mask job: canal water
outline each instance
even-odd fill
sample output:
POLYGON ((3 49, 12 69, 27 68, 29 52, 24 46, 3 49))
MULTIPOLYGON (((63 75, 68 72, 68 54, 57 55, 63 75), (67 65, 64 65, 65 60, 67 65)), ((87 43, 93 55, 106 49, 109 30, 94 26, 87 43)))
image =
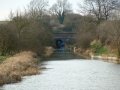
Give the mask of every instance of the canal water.
POLYGON ((96 60, 75 59, 68 59, 66 60, 63 59, 59 60, 52 60, 44 62, 44 67, 48 68, 44 70, 43 70, 41 74, 39 75, 24 77, 22 82, 14 84, 5 85, 2 87, 0 87, 0 90, 120 90, 120 65, 96 60))

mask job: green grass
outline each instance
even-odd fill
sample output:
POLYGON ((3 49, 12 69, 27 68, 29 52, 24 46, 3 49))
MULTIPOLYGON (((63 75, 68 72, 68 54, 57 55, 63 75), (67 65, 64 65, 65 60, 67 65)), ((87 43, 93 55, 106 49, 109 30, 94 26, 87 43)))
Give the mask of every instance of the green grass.
POLYGON ((9 57, 7 56, 0 56, 0 63, 3 61, 7 58, 9 57))
POLYGON ((96 55, 107 54, 108 53, 108 49, 105 47, 101 47, 96 50, 96 55))

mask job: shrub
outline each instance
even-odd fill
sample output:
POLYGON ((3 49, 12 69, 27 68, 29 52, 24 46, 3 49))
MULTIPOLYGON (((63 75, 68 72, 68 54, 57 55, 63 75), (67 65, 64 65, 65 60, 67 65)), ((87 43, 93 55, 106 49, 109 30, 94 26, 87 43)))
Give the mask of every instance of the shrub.
POLYGON ((106 47, 102 45, 103 44, 99 41, 101 40, 93 40, 95 41, 91 42, 91 46, 92 50, 96 55, 100 55, 106 53, 108 52, 106 51, 108 51, 106 47))
POLYGON ((10 26, 8 25, 4 24, 6 25, 0 25, 0 55, 6 55, 7 53, 11 53, 10 52, 15 50, 17 46, 17 37, 15 33, 12 29, 13 28, 8 27, 10 26))

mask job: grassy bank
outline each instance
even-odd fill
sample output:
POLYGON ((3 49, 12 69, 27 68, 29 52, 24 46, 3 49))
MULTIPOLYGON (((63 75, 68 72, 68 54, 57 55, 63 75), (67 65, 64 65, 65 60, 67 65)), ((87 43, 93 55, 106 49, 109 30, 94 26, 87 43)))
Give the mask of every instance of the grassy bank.
POLYGON ((0 85, 8 84, 11 83, 15 83, 19 81, 21 81, 22 77, 23 76, 30 75, 34 75, 39 73, 39 70, 37 58, 36 59, 37 55, 35 53, 31 52, 23 52, 19 53, 13 56, 8 58, 0 64, 0 85))

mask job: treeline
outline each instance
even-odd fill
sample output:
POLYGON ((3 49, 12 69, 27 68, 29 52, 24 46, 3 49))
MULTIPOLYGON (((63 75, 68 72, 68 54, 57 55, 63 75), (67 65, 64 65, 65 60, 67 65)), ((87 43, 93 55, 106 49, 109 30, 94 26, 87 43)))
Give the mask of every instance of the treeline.
POLYGON ((85 50, 90 49, 93 53, 97 53, 100 54, 104 52, 108 52, 110 51, 106 49, 109 49, 116 50, 116 53, 118 53, 118 58, 120 55, 120 8, 120 4, 119 0, 84 0, 84 4, 78 4, 79 9, 80 13, 78 14, 74 13, 72 9, 72 4, 67 0, 57 0, 50 8, 47 0, 32 0, 29 4, 27 8, 22 13, 19 11, 15 13, 10 12, 10 20, 7 24, 1 25, 0 26, 0 49, 1 55, 6 55, 4 54, 16 52, 23 50, 30 50, 37 51, 40 55, 43 50, 45 46, 49 46, 53 44, 52 32, 52 28, 56 28, 60 26, 63 26, 69 30, 72 30, 76 32, 76 37, 74 43, 71 45, 81 48, 85 50))
MULTIPOLYGON (((44 10, 37 11, 36 6, 33 8, 31 8, 33 3, 31 3, 28 8, 24 10, 24 12, 17 11, 16 13, 11 12, 10 15, 10 21, 9 21, 5 23, 0 25, 0 55, 7 55, 16 53, 22 51, 32 51, 36 52, 40 55, 44 53, 44 48, 47 46, 51 46, 52 44, 52 35, 49 20, 50 19, 49 15, 45 14, 46 13, 42 11, 44 10)), ((36 0, 31 1, 32 2, 36 0)))
POLYGON ((37 52, 39 55, 43 54, 46 46, 54 46, 53 43, 54 42, 52 32, 52 28, 61 26, 61 24, 64 24, 64 21, 67 16, 68 15, 73 12, 72 11, 70 4, 67 0, 57 0, 50 8, 49 5, 48 0, 31 0, 27 7, 25 7, 24 11, 21 12, 20 10, 13 12, 11 11, 9 16, 10 18, 10 20, 5 24, 0 24, 0 54, 3 55, 11 54, 22 51, 28 50, 37 52))
POLYGON ((47 30, 45 26, 43 26, 41 22, 38 22, 34 20, 32 20, 29 18, 27 18, 22 16, 18 16, 16 17, 11 21, 6 24, 2 25, 0 25, 0 51, 1 55, 9 54, 13 54, 12 53, 24 50, 30 50, 35 51, 40 54, 43 50, 45 46, 48 46, 52 44, 52 34, 48 29, 47 30))
POLYGON ((119 57, 120 57, 120 6, 119 8, 120 3, 119 0, 84 0, 85 5, 84 3, 83 5, 79 4, 79 6, 82 14, 83 12, 84 14, 80 20, 80 23, 78 24, 77 31, 76 42, 76 46, 81 48, 85 50, 90 50, 86 53, 91 53, 99 55, 106 54, 113 54, 119 57))

